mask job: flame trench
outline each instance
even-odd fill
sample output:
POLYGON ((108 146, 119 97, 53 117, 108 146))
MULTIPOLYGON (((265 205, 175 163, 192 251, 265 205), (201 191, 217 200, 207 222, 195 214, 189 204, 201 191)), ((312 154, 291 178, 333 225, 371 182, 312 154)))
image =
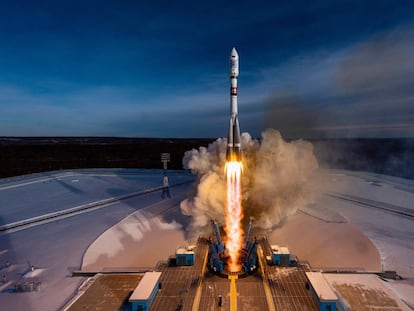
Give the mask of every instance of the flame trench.
POLYGON ((227 201, 225 221, 225 230, 227 235, 226 242, 226 248, 229 254, 228 269, 231 272, 236 272, 240 271, 239 255, 240 253, 242 241, 242 236, 241 221, 243 216, 241 202, 241 183, 242 163, 240 162, 232 161, 226 163, 225 169, 227 180, 227 201))

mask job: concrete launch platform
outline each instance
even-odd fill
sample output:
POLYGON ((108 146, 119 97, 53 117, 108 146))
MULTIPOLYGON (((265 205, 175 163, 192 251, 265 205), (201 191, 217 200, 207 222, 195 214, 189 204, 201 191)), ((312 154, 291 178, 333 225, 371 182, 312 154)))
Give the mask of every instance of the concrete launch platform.
POLYGON ((208 248, 207 239, 199 238, 195 252, 195 266, 183 266, 179 267, 169 266, 167 262, 157 264, 156 271, 162 272, 160 280, 161 288, 151 306, 151 310, 254 310, 319 310, 310 293, 306 288, 306 277, 305 273, 308 269, 302 266, 291 268, 286 268, 267 265, 264 260, 262 251, 259 251, 260 269, 249 276, 240 277, 233 275, 226 277, 218 276, 209 271, 206 267, 208 248))
POLYGON ((92 278, 84 285, 85 289, 80 288, 78 291, 79 295, 62 310, 69 311, 94 310, 108 311, 117 310, 122 310, 122 309, 132 292, 140 282, 143 276, 138 274, 99 274, 92 278))

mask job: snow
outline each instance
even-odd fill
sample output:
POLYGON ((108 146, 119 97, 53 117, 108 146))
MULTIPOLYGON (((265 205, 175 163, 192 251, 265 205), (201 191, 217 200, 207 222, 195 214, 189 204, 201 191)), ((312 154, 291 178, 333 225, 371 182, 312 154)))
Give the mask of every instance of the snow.
MULTIPOLYGON (((0 234, 0 276, 6 275, 8 282, 1 285, 0 296, 1 310, 59 310, 74 294, 77 288, 85 279, 70 277, 71 271, 80 269, 83 255, 88 247, 106 230, 137 210, 153 205, 158 202, 168 202, 160 197, 161 191, 116 202, 103 208, 56 221, 39 225, 17 232, 0 234), (13 293, 14 283, 30 281, 41 281, 39 292, 13 293), (36 267, 32 274, 30 271, 31 264, 36 267), (6 267, 8 261, 10 266, 6 267)), ((13 220, 22 220, 35 216, 40 216, 47 212, 57 211, 119 195, 152 188, 156 185, 161 186, 163 174, 161 170, 81 170, 47 173, 9 179, 0 181, 0 224, 6 224, 13 220), (77 179, 76 190, 66 187, 72 179, 77 179), (65 184, 57 182, 57 178, 63 178, 65 184), (38 199, 44 203, 39 205, 38 199)), ((172 172, 170 179, 171 184, 195 179, 186 173, 172 172)), ((182 196, 190 185, 184 185, 179 189, 171 187, 172 196, 178 195, 182 196)))
POLYGON ((187 217, 180 215, 178 204, 184 199, 184 196, 175 196, 173 199, 158 203, 143 209, 141 209, 128 216, 117 224, 106 231, 90 246, 83 257, 82 270, 91 271, 98 271, 107 270, 113 267, 123 267, 127 268, 146 267, 155 267, 158 261, 165 260, 174 253, 176 246, 190 244, 186 238, 182 223, 187 217), (168 222, 162 218, 166 211, 174 212, 174 218, 168 222))
MULTIPOLYGON (((10 223, 21 220, 78 206, 151 188, 162 186, 162 170, 113 170, 101 169, 99 170, 92 170, 66 171, 51 173, 37 174, 33 176, 29 175, 26 179, 22 177, 7 179, 8 182, 0 182, 0 211, 1 209, 0 225, 10 223), (77 179, 77 183, 72 181, 77 179)), ((189 176, 183 173, 171 172, 170 181, 173 184, 181 181, 188 180, 189 176)))
POLYGON ((31 270, 26 273, 23 275, 21 276, 24 278, 33 278, 38 277, 44 273, 48 269, 34 269, 33 271, 31 270))
MULTIPOLYGON (((177 248, 193 242, 190 232, 186 231, 190 218, 180 214, 179 204, 192 185, 184 184, 171 189, 172 199, 161 200, 160 191, 112 203, 104 208, 43 224, 12 233, 0 233, 0 276, 6 275, 7 280, 0 288, 1 308, 7 310, 59 310, 74 294, 77 288, 86 278, 69 278, 71 270, 83 268, 89 270, 117 267, 153 267, 157 261, 167 259, 177 248), (12 293, 13 283, 32 280, 41 281, 39 292, 23 293, 12 293), (29 265, 33 265, 37 268, 32 272, 29 265)), ((301 259, 307 259, 315 269, 349 269, 365 271, 396 270, 403 280, 384 282, 377 279, 386 289, 392 291, 407 305, 414 306, 414 265, 414 218, 366 205, 346 200, 350 197, 379 206, 388 205, 392 208, 414 210, 414 181, 371 173, 334 170, 319 170, 313 180, 314 186, 321 194, 315 201, 287 218, 268 234, 270 243, 289 247, 290 251, 301 259)), ((161 170, 80 170, 52 172, 0 180, 0 226, 22 220, 161 186, 163 174, 161 170)), ((170 184, 195 180, 185 172, 172 172, 169 176, 170 184)))
MULTIPOLYGON (((388 282, 387 286, 391 287, 409 306, 414 306, 414 298, 412 294, 414 290, 414 217, 409 217, 388 212, 384 210, 363 206, 350 202, 343 201, 324 195, 325 206, 331 210, 339 213, 360 230, 373 242, 381 255, 381 265, 383 270, 394 270, 406 280, 400 281, 388 282)), ((354 172, 334 170, 322 171, 315 183, 320 185, 325 192, 332 192, 349 195, 378 202, 379 206, 386 203, 396 207, 414 211, 414 181, 400 178, 363 172, 354 172)))
POLYGON ((413 262, 414 254, 414 217, 400 215, 381 209, 344 200, 331 196, 333 194, 357 198, 363 203, 368 200, 374 205, 389 207, 396 210, 414 210, 414 181, 400 178, 364 172, 354 172, 342 170, 320 170, 315 175, 313 181, 314 186, 321 194, 313 203, 301 209, 294 215, 289 217, 269 235, 269 242, 281 245, 288 245, 293 254, 298 255, 299 259, 307 259, 314 268, 328 269, 374 271, 385 270, 395 270, 404 280, 391 281, 386 284, 391 289, 408 305, 414 306, 414 266, 413 262))
POLYGON ((413 310, 414 310, 414 299, 412 298, 413 294, 414 286, 414 279, 410 278, 412 279, 397 280, 399 281, 390 280, 386 283, 385 284, 388 288, 394 292, 396 296, 397 296, 407 305, 413 310))

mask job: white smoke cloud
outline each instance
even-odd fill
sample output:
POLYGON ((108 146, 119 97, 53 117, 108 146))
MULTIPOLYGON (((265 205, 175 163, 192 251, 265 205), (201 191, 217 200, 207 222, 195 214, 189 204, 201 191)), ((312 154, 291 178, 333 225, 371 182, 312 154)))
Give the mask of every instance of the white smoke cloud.
MULTIPOLYGON (((309 186, 309 176, 319 166, 313 152, 312 144, 303 140, 288 142, 284 141, 279 132, 273 129, 269 129, 262 133, 261 141, 254 139, 247 133, 242 133, 242 153, 243 159, 242 192, 243 198, 242 202, 244 219, 248 220, 252 216, 255 220, 255 226, 267 229, 274 227, 284 218, 311 201, 313 197, 313 192, 309 186)), ((224 224, 226 198, 226 183, 224 170, 227 139, 219 138, 208 146, 186 152, 183 159, 184 168, 189 169, 199 177, 193 195, 180 203, 182 213, 193 217, 192 230, 198 233, 210 228, 209 221, 214 218, 219 223, 224 224)))

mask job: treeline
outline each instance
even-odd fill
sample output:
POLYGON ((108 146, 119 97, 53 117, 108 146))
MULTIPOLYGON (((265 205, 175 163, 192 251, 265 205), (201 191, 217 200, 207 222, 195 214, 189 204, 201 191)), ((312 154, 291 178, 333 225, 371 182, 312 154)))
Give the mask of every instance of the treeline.
POLYGON ((168 167, 172 169, 182 169, 182 159, 185 151, 205 145, 206 147, 213 139, 144 139, 122 138, 0 138, 0 178, 54 170, 84 168, 162 168, 160 154, 165 152, 170 153, 171 157, 168 167))
MULTIPOLYGON (((86 137, 62 138, 39 137, 33 138, 7 138, 0 138, 0 178, 61 169, 92 168, 162 168, 160 154, 166 152, 171 154, 171 161, 167 167, 174 169, 182 169, 182 159, 185 151, 202 146, 206 146, 215 139, 169 139, 123 138, 90 138, 86 137)), ((321 166, 342 169, 367 171, 407 178, 414 179, 414 139, 329 139, 312 141, 315 154, 321 166)))
POLYGON ((397 139, 332 139, 313 141, 314 149, 315 154, 321 166, 333 168, 361 171, 366 171, 405 178, 414 179, 414 138, 401 138, 397 139))

